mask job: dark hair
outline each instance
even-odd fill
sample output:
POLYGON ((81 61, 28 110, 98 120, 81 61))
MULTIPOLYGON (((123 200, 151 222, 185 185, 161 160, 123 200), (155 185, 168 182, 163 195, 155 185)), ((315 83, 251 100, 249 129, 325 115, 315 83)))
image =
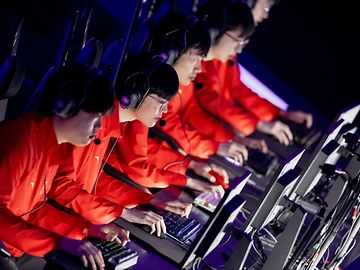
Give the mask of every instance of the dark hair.
POLYGON ((165 62, 164 58, 158 55, 154 55, 147 53, 142 53, 134 55, 128 56, 121 67, 115 88, 117 98, 121 103, 124 97, 128 98, 133 105, 129 108, 137 108, 148 94, 155 94, 164 99, 168 100, 174 97, 178 90, 179 86, 179 82, 177 74, 174 68, 165 62))
POLYGON ((79 64, 72 64, 68 66, 62 67, 49 77, 44 86, 44 91, 40 103, 39 110, 41 114, 50 116, 57 115, 66 118, 73 117, 81 110, 91 113, 100 113, 105 114, 111 109, 114 103, 114 89, 111 82, 102 73, 98 68, 90 68, 85 65, 79 64))
POLYGON ((159 54, 164 54, 171 60, 167 62, 173 65, 180 56, 183 53, 192 48, 197 49, 202 56, 206 56, 209 50, 211 44, 209 35, 205 26, 196 16, 192 15, 187 16, 183 14, 175 12, 171 12, 164 16, 160 22, 156 26, 153 32, 151 41, 150 50, 159 54))
POLYGON ((208 30, 211 37, 212 43, 216 43, 225 32, 229 30, 234 30, 240 27, 243 31, 241 36, 247 38, 254 32, 255 28, 255 24, 251 10, 247 5, 240 0, 234 0, 232 1, 228 0, 224 2, 216 0, 217 1, 210 1, 199 10, 198 14, 200 18, 204 21, 205 25, 208 30))
MULTIPOLYGON (((251 9, 253 9, 258 1, 259 0, 243 0, 243 2, 247 4, 250 8, 251 9)), ((273 0, 273 3, 274 5, 278 3, 278 0, 273 0)))

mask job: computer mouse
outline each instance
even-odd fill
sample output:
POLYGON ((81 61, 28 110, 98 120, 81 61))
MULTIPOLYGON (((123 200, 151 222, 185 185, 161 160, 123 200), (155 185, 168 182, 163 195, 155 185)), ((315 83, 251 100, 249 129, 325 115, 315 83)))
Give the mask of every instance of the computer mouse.
POLYGON ((212 170, 208 172, 210 173, 209 174, 215 177, 215 184, 221 185, 224 189, 226 189, 230 186, 226 183, 225 184, 224 178, 218 173, 212 170))
MULTIPOLYGON (((151 231, 151 227, 147 225, 143 224, 139 224, 140 228, 147 232, 148 233, 152 232, 151 231)), ((160 236, 159 238, 163 238, 162 239, 166 238, 166 234, 163 232, 162 233, 161 231, 160 236)), ((155 232, 151 235, 157 236, 156 232, 155 232)))

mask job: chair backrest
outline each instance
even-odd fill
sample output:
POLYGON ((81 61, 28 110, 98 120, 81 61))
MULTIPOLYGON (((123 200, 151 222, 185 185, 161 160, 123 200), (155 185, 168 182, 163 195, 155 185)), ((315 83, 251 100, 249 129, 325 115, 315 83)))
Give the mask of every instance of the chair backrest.
POLYGON ((96 67, 99 65, 103 50, 103 45, 99 40, 92 38, 86 41, 88 34, 88 28, 91 17, 93 5, 93 1, 89 1, 81 14, 78 10, 75 11, 68 23, 68 32, 65 38, 66 39, 64 48, 58 62, 47 71, 36 88, 25 108, 25 112, 38 108, 44 88, 44 85, 50 75, 54 73, 60 66, 69 64, 73 62, 84 64, 92 67, 96 67))
POLYGON ((19 18, 15 26, 13 43, 10 54, 6 59, 0 66, 0 101, 1 99, 0 108, 0 121, 2 121, 5 117, 7 105, 7 99, 12 97, 16 95, 20 89, 24 80, 25 74, 25 68, 20 61, 17 55, 17 50, 19 42, 20 36, 21 31, 23 23, 23 19, 19 18))

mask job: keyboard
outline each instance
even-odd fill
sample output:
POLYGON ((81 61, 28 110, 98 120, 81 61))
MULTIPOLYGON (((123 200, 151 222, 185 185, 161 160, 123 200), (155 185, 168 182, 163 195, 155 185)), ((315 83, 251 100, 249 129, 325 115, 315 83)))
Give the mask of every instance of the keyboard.
POLYGON ((195 198, 194 203, 195 204, 209 211, 210 212, 214 212, 221 199, 222 198, 218 196, 211 192, 202 192, 200 195, 195 198))
POLYGON ((106 269, 116 269, 114 270, 126 269, 136 264, 138 259, 138 255, 137 252, 129 248, 121 246, 121 245, 113 241, 109 241, 93 239, 88 240, 93 243, 101 252, 103 256, 106 265, 106 269))
MULTIPOLYGON (((127 269, 132 266, 136 264, 138 259, 138 255, 136 251, 131 250, 130 248, 124 247, 115 242, 91 239, 87 239, 91 242, 100 250, 103 256, 105 263, 105 270, 120 270, 127 269)), ((83 265, 82 260, 78 257, 76 257, 65 252, 58 250, 54 250, 45 255, 45 259, 47 262, 47 269, 80 270, 90 269, 89 267, 87 268, 83 265)))
POLYGON ((199 222, 194 219, 190 217, 186 218, 171 212, 167 212, 163 214, 164 221, 166 226, 167 233, 166 234, 173 239, 181 243, 185 242, 198 231, 201 225, 199 222))
POLYGON ((295 144, 306 147, 309 147, 317 141, 321 136, 322 135, 320 131, 314 128, 307 128, 305 124, 302 124, 289 121, 284 121, 290 128, 293 134, 294 138, 293 140, 295 144))
POLYGON ((255 173, 262 175, 267 175, 272 169, 276 164, 276 158, 273 156, 266 154, 265 154, 258 150, 253 149, 249 149, 248 152, 248 159, 245 163, 245 165, 249 166, 255 173))

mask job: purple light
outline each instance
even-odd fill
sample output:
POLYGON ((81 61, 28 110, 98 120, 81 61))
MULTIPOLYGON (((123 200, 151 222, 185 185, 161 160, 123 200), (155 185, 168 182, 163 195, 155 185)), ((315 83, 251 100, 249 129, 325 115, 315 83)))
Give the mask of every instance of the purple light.
POLYGON ((283 110, 287 110, 289 105, 265 85, 261 82, 252 74, 242 66, 239 63, 241 81, 248 87, 260 96, 266 99, 272 103, 276 106, 283 110))

